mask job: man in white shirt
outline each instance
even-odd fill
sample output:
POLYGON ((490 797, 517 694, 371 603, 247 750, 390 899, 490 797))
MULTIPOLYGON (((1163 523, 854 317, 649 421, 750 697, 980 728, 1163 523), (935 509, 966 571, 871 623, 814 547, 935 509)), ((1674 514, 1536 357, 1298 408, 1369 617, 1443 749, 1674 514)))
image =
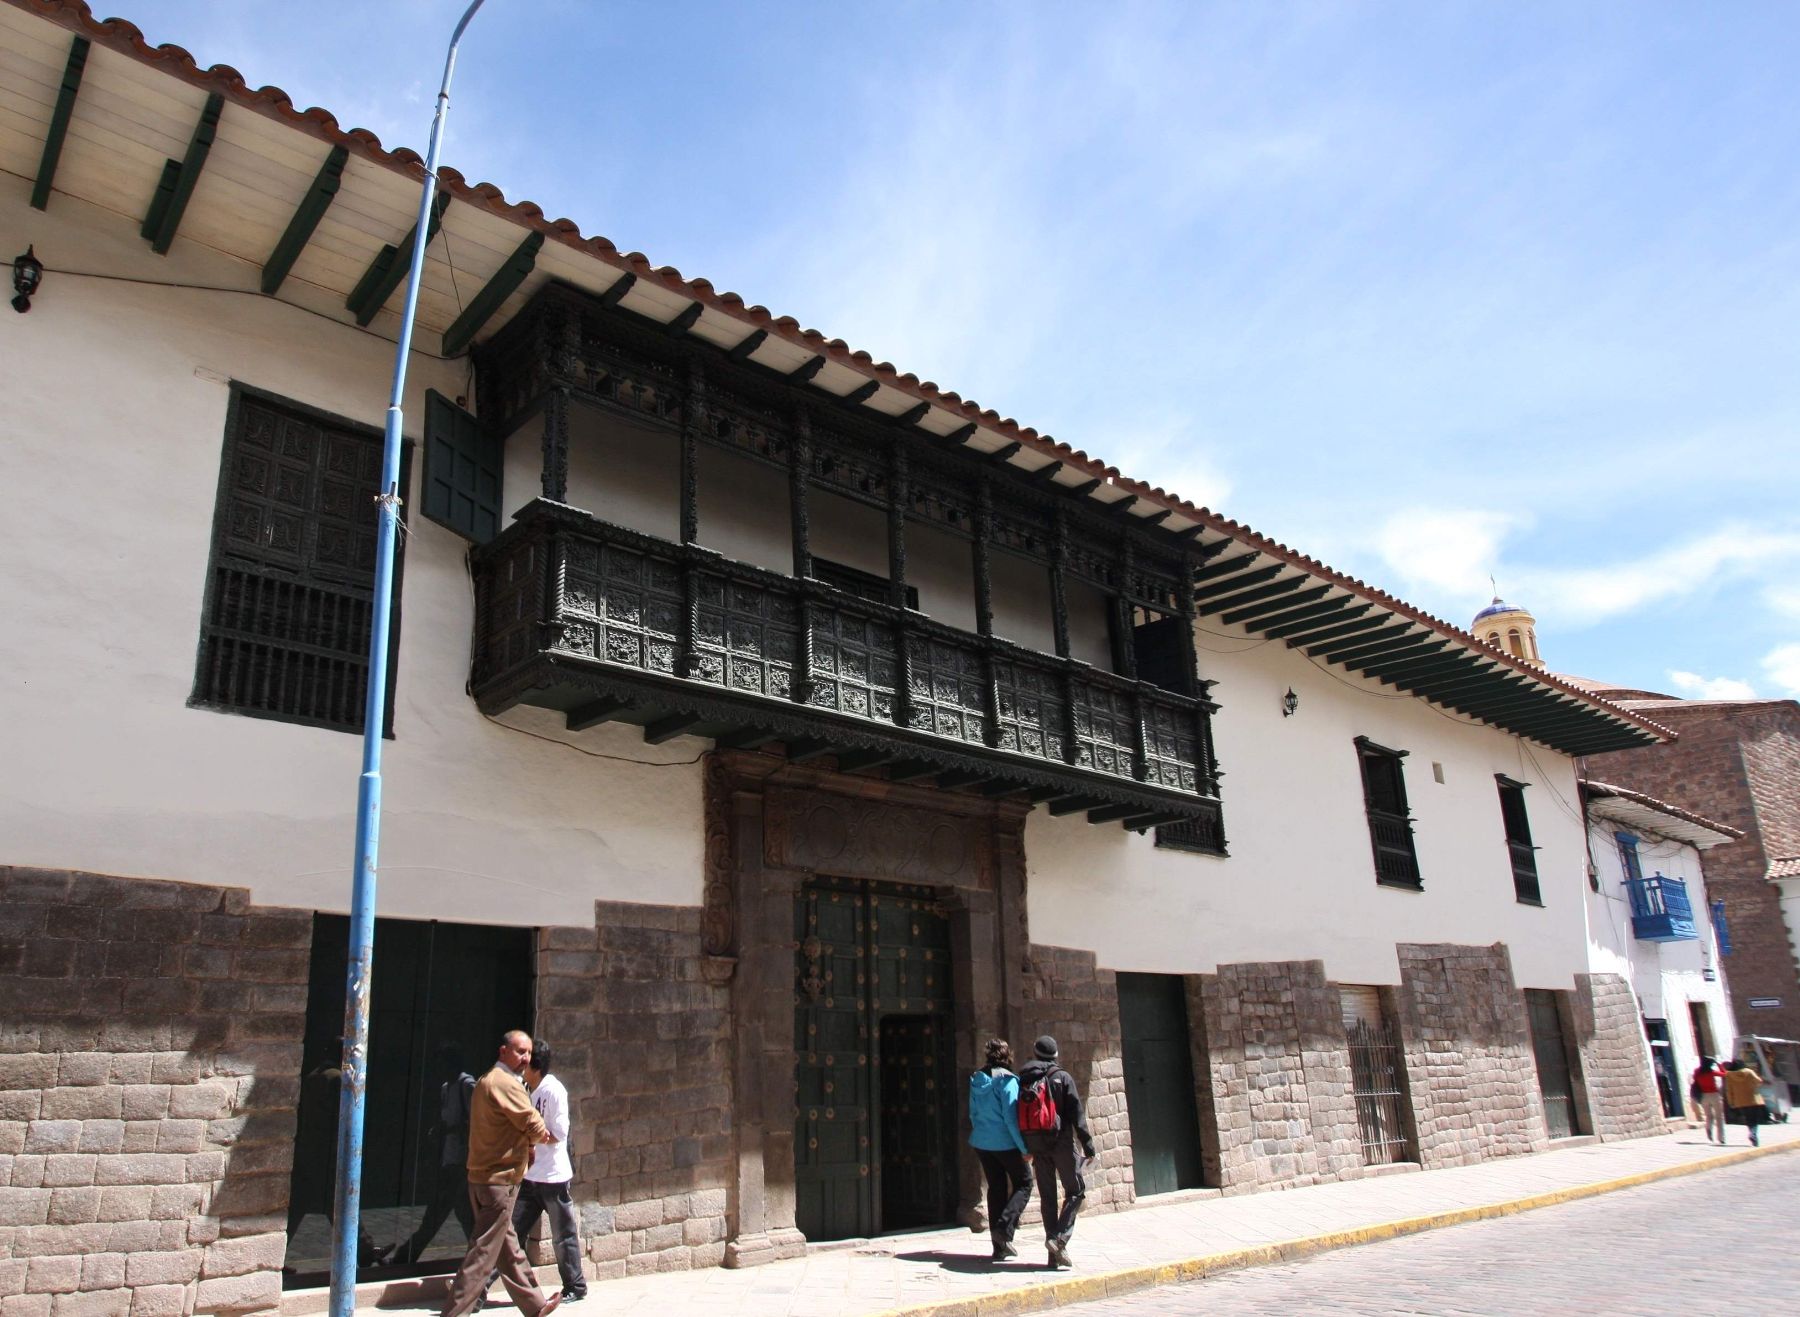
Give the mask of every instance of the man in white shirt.
POLYGON ((540 1215, 547 1215, 562 1285, 561 1300, 565 1303, 579 1302, 587 1296, 587 1283, 582 1269, 574 1209, 569 1190, 573 1170, 568 1150, 569 1122, 569 1099, 563 1083, 552 1074, 553 1054, 550 1044, 535 1038, 524 1075, 532 1090, 532 1103, 555 1141, 537 1145, 514 1206, 513 1221, 516 1236, 522 1241, 528 1238, 540 1215))

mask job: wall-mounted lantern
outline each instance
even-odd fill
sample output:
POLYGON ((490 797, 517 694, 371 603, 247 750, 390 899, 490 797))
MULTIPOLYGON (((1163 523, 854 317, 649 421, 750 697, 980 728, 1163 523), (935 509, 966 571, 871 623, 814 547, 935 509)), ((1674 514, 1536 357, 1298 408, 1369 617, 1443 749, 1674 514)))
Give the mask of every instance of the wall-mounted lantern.
POLYGON ((1296 712, 1299 701, 1297 694, 1290 686, 1282 698, 1281 704, 1284 717, 1291 717, 1296 712))
POLYGON ((28 246, 27 252, 15 257, 12 266, 12 278, 15 295, 11 303, 14 310, 20 313, 29 312, 31 298, 37 291, 42 279, 43 265, 35 256, 33 247, 28 246))

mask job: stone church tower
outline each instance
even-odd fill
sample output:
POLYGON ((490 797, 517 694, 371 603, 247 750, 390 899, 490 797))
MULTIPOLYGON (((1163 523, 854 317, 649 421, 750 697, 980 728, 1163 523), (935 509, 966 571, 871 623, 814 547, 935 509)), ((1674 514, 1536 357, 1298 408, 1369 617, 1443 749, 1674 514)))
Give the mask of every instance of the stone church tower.
POLYGON ((1527 609, 1507 603, 1496 595, 1490 604, 1479 612, 1471 623, 1470 630, 1476 637, 1513 656, 1538 666, 1543 666, 1535 634, 1535 618, 1527 609))

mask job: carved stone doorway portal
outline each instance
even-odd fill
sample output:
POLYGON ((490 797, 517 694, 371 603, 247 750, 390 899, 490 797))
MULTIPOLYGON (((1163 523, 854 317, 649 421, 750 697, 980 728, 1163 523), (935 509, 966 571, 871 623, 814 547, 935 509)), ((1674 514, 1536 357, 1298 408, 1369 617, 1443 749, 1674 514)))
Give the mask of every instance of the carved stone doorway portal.
POLYGON ((727 1265, 743 1266, 799 1254, 808 1239, 846 1238, 956 1219, 979 1220, 979 1170, 966 1148, 966 1112, 956 1098, 985 1038, 1018 1028, 1027 956, 1022 840, 1026 805, 837 773, 752 752, 723 751, 708 759, 705 940, 715 975, 730 981, 737 1054, 732 1079, 737 1168, 730 1191, 727 1265))

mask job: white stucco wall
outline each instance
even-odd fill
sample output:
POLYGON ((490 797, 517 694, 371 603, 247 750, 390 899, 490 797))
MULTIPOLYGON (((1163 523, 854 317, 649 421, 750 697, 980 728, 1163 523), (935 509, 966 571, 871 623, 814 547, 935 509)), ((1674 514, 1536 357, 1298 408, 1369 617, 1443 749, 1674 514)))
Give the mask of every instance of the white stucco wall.
MULTIPOLYGON (((168 258, 154 257, 130 221, 57 195, 48 216, 26 209, 27 183, 0 178, 0 246, 12 252, 32 242, 51 271, 30 314, 0 319, 0 353, 10 379, 0 477, 10 512, 1 538, 0 719, 0 862, 250 886, 257 901, 341 911, 348 907, 360 741, 355 735, 189 708, 229 391, 232 379, 379 428, 391 376, 392 344, 266 297, 84 279, 55 272, 75 268, 145 279, 255 289, 258 271, 178 241, 168 258)), ((526 709, 506 716, 517 731, 482 718, 466 691, 472 601, 463 540, 413 514, 406 548, 394 739, 386 747, 380 910, 383 914, 511 924, 591 924, 595 898, 696 904, 701 890, 701 790, 695 741, 650 748, 630 729, 599 728, 566 739, 556 718, 526 709), (592 757, 599 752, 669 765, 645 768, 592 757)), ((411 365, 407 432, 419 435, 426 387, 454 396, 466 388, 464 366, 417 355, 411 365)), ((515 504, 537 492, 535 434, 508 453, 508 492, 515 504)))
POLYGON ((1591 963, 1596 971, 1622 974, 1630 980, 1645 1018, 1666 1020, 1684 1095, 1687 1077, 1696 1066, 1700 1049, 1692 1027, 1691 1004, 1704 1004, 1714 1035, 1716 1053, 1727 1058, 1734 1053, 1737 1030, 1728 990, 1729 961, 1720 956, 1710 914, 1701 853, 1693 845, 1603 816, 1604 800, 1590 805, 1589 842, 1596 883, 1586 893, 1591 963), (1640 941, 1633 934, 1624 863, 1614 834, 1623 831, 1637 836, 1641 873, 1685 880, 1699 936, 1696 940, 1660 943, 1640 941))
POLYGON ((1319 958, 1338 982, 1397 984, 1396 942, 1508 943, 1520 987, 1569 988, 1586 966, 1584 849, 1571 759, 1380 686, 1314 665, 1298 652, 1204 620, 1197 634, 1202 675, 1216 680, 1214 721, 1229 858, 1156 849, 1152 838, 1034 811, 1027 828, 1031 930, 1035 942, 1094 948, 1103 966, 1133 971, 1206 972, 1228 962, 1319 958), (1376 884, 1354 737, 1406 751, 1405 776, 1424 891, 1415 892, 1376 884), (1541 909, 1516 901, 1496 783, 1498 772, 1524 782, 1544 904, 1541 909), (1290 685, 1300 699, 1297 714, 1284 719, 1279 702, 1290 685), (1444 783, 1434 781, 1433 763, 1442 764, 1444 783))

